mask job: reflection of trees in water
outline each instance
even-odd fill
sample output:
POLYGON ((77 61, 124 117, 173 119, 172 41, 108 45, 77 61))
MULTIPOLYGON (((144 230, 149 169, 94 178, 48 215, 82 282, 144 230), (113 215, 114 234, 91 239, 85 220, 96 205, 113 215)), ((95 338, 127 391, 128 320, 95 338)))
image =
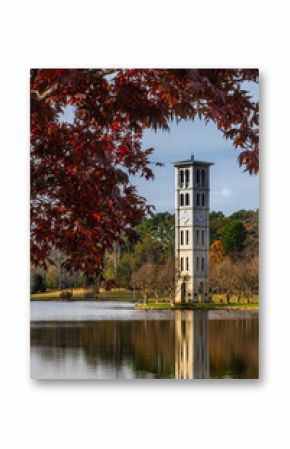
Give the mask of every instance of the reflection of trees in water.
POLYGON ((65 357, 66 350, 82 350, 89 365, 94 366, 101 362, 115 367, 117 372, 124 362, 129 362, 134 368, 136 375, 140 375, 144 372, 153 373, 154 377, 161 378, 174 377, 174 321, 170 320, 155 321, 104 321, 72 323, 54 323, 32 326, 31 331, 31 345, 40 347, 42 356, 47 359, 60 360, 65 357))
POLYGON ((214 320, 210 321, 210 355, 211 377, 218 378, 222 377, 239 378, 257 378, 259 373, 259 349, 258 344, 259 324, 258 319, 233 319, 229 320, 214 320))
POLYGON ((190 379, 223 378, 227 377, 232 378, 257 378, 259 371, 258 339, 259 327, 258 319, 238 319, 208 320, 208 313, 205 311, 196 311, 193 313, 189 311, 177 311, 175 315, 175 378, 180 379, 190 379))
POLYGON ((194 313, 194 378, 201 379, 206 379, 210 377, 209 355, 209 328, 208 313, 204 311, 198 311, 194 313))
POLYGON ((109 321, 83 322, 66 323, 54 322, 32 325, 31 332, 31 345, 40 349, 43 358, 61 362, 65 357, 68 351, 77 356, 82 350, 88 364, 93 367, 101 363, 115 367, 117 373, 125 362, 132 366, 137 377, 142 377, 143 373, 150 373, 157 378, 176 378, 183 379, 217 377, 256 378, 258 374, 258 321, 254 319, 224 320, 208 320, 208 313, 204 311, 197 312, 187 311, 175 311, 175 320, 109 321))

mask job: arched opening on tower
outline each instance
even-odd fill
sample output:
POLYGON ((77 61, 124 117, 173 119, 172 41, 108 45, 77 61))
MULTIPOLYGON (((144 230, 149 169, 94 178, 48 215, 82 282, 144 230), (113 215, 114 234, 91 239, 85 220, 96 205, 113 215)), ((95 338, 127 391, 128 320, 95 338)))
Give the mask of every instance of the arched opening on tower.
POLYGON ((181 302, 185 302, 186 298, 187 291, 186 287, 186 283, 183 281, 181 285, 181 302))

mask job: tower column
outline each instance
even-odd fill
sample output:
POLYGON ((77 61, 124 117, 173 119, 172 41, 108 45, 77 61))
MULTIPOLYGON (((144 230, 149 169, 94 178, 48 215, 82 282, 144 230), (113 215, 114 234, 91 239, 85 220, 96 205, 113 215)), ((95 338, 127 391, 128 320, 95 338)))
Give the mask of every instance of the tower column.
POLYGON ((175 171, 175 247, 176 269, 176 289, 175 302, 179 303, 200 300, 207 300, 209 297, 208 280, 209 274, 209 257, 210 243, 209 212, 210 196, 209 171, 210 167, 214 163, 195 160, 192 155, 191 159, 174 163, 175 171))

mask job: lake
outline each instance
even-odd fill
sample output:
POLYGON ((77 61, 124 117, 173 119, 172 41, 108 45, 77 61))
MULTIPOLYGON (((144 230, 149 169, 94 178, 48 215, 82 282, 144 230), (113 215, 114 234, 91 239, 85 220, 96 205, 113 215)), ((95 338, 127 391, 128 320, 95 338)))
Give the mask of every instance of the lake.
POLYGON ((47 302, 35 301, 31 303, 31 377, 35 379, 186 379, 231 378, 255 379, 259 377, 259 329, 258 312, 250 311, 225 311, 221 310, 203 311, 151 311, 133 310, 134 304, 126 302, 65 302, 51 301, 47 302))

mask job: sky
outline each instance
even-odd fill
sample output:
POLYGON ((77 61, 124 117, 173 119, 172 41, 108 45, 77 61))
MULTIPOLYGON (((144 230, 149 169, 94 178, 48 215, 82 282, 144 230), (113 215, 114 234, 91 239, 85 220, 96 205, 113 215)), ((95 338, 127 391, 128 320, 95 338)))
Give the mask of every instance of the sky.
POLYGON ((196 160, 215 162, 211 169, 211 197, 210 204, 211 210, 221 211, 228 215, 240 209, 257 209, 259 202, 259 176, 249 174, 239 167, 237 159, 239 152, 233 148, 231 141, 224 139, 221 132, 217 130, 214 124, 206 124, 198 119, 194 122, 183 122, 171 125, 170 132, 158 131, 145 131, 143 139, 143 149, 154 147, 153 160, 164 163, 164 167, 154 167, 155 180, 147 181, 139 177, 131 178, 133 184, 137 186, 138 192, 147 199, 150 204, 154 204, 158 212, 168 211, 173 213, 174 207, 174 169, 172 162, 189 159, 192 152, 196 160))
MULTIPOLYGON (((238 151, 234 149, 232 142, 224 138, 222 134, 213 123, 207 125, 199 119, 195 121, 183 121, 178 124, 172 123, 169 132, 145 130, 143 141, 143 149, 154 147, 152 160, 164 163, 164 167, 153 167, 155 176, 154 181, 147 181, 143 178, 137 177, 131 178, 133 184, 137 186, 138 192, 147 199, 148 203, 153 204, 158 212, 174 212, 174 170, 172 162, 189 159, 192 152, 196 160, 215 162, 211 169, 211 191, 210 206, 211 210, 220 211, 227 215, 241 209, 257 209, 259 205, 259 175, 251 175, 238 165, 238 151)), ((258 98, 258 86, 252 83, 244 83, 244 88, 247 88, 256 101, 258 98)))
MULTIPOLYGON (((137 175, 131 178, 132 184, 136 186, 139 194, 147 199, 148 203, 154 205, 156 212, 174 212, 174 169, 172 162, 189 159, 192 152, 196 160, 214 162, 210 177, 211 185, 210 210, 221 211, 227 216, 240 209, 257 209, 259 205, 259 175, 251 175, 238 165, 238 159, 239 151, 235 150, 230 140, 226 140, 213 123, 206 124, 201 120, 197 119, 193 121, 183 121, 178 124, 170 123, 170 131, 161 131, 145 130, 142 143, 142 149, 155 148, 151 160, 164 163, 164 167, 152 167, 155 175, 154 180, 146 180, 137 175)), ((258 100, 258 86, 253 83, 244 83, 244 88, 248 89, 254 100, 258 100)), ((73 113, 68 109, 61 120, 66 121, 72 121, 73 113)))

